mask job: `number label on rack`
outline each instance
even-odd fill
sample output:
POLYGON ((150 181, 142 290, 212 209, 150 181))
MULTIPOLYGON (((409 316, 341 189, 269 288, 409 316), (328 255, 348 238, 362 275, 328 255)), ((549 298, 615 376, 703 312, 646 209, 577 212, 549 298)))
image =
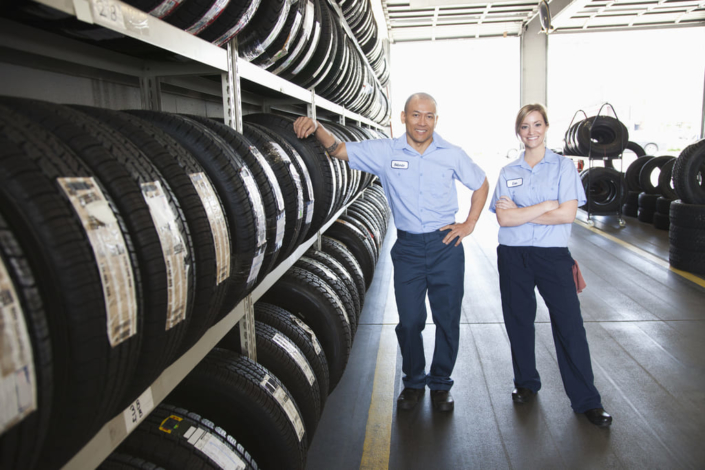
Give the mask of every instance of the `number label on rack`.
POLYGON ((114 0, 91 0, 91 4, 93 9, 93 19, 96 24, 102 25, 114 30, 118 30, 122 31, 126 30, 125 22, 122 9, 122 5, 118 2, 114 0))
POLYGON ((151 412, 154 407, 152 392, 150 387, 131 404, 127 407, 123 413, 127 432, 127 434, 131 433, 147 415, 151 412))

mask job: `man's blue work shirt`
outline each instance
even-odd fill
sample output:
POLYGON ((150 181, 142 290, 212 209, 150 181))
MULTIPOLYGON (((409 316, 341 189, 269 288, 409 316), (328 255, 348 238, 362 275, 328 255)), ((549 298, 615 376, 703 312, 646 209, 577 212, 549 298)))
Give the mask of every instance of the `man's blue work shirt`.
POLYGON ((460 147, 450 144, 434 132, 432 142, 422 156, 407 143, 406 134, 396 139, 369 140, 361 142, 346 142, 346 148, 351 168, 372 173, 379 177, 389 201, 397 228, 412 233, 426 233, 435 231, 446 225, 455 223, 455 215, 458 210, 457 193, 454 180, 458 180, 471 190, 479 190, 485 179, 485 173, 460 147))
MULTIPOLYGON (((535 205, 548 200, 557 200, 559 204, 576 199, 579 207, 586 203, 586 197, 582 183, 573 161, 546 149, 544 157, 533 169, 526 163, 523 152, 517 160, 508 164, 501 170, 489 209, 496 213, 495 205, 500 196, 508 196, 520 208, 535 205)), ((544 225, 529 222, 515 227, 499 227, 499 244, 511 246, 566 247, 571 233, 572 224, 544 225)))

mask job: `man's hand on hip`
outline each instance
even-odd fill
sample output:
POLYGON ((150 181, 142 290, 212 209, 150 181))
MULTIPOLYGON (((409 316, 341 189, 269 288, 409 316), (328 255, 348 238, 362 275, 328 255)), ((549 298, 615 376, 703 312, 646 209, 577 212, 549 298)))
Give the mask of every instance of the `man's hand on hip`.
POLYGON ((443 231, 450 230, 443 239, 443 243, 447 245, 449 244, 456 238, 458 239, 455 244, 455 246, 459 246, 463 239, 471 234, 474 230, 476 223, 477 222, 470 221, 463 223, 458 223, 447 225, 438 230, 443 231))

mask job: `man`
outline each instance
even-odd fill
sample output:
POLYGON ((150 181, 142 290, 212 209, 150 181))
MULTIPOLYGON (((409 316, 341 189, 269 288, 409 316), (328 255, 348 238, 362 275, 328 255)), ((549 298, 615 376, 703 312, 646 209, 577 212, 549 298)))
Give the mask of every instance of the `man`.
POLYGON ((352 168, 375 174, 379 177, 390 204, 398 232, 398 239, 391 251, 394 268, 394 285, 399 317, 396 332, 403 359, 402 367, 404 388, 397 400, 398 409, 412 410, 429 386, 433 407, 440 411, 453 411, 454 402, 450 392, 453 382, 450 376, 457 358, 464 277, 464 253, 461 241, 472 233, 488 196, 489 186, 484 173, 462 149, 447 142, 434 132, 438 119, 435 100, 427 93, 416 93, 409 97, 401 114, 401 121, 406 127, 406 134, 396 139, 384 139, 361 142, 340 142, 318 122, 306 117, 296 119, 293 130, 300 139, 314 135, 331 156, 348 161, 352 168), (422 334, 427 316, 425 301, 427 293, 436 329, 435 348, 430 373, 426 374, 422 334), (464 223, 455 223, 455 214, 458 209, 457 195, 454 183, 456 179, 473 191, 469 215, 464 223))

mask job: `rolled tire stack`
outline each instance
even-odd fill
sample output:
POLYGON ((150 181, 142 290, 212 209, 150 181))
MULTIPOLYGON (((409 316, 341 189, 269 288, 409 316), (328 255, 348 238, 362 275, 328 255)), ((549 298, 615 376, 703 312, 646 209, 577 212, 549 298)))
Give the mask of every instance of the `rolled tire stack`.
MULTIPOLYGON (((60 468, 105 424, 132 403, 175 360, 181 356, 277 266, 348 204, 350 212, 332 225, 354 224, 365 240, 330 250, 328 244, 292 269, 314 300, 304 312, 294 303, 288 329, 308 341, 286 341, 263 322, 256 329, 271 357, 292 357, 292 367, 312 360, 294 379, 280 371, 281 381, 270 371, 229 351, 214 351, 196 375, 224 374, 223 383, 212 377, 207 388, 201 378, 185 381, 167 403, 216 421, 226 433, 193 425, 213 435, 214 443, 250 467, 303 468, 309 436, 313 435, 325 397, 341 376, 389 219, 389 206, 372 176, 349 168, 346 162, 331 159, 315 140, 295 138, 291 116, 253 115, 250 125, 256 143, 224 126, 199 117, 148 111, 122 112, 0 96, 0 286, 7 294, 2 301, 16 313, 0 322, 2 336, 13 340, 5 345, 24 381, 10 386, 18 394, 2 398, 17 408, 0 427, 0 463, 3 468, 60 468), (254 402, 272 404, 261 414, 247 414, 230 401, 237 388, 254 384, 265 394, 254 402), (220 401, 231 417, 221 422, 221 414, 201 404, 220 401), (271 449, 261 450, 274 428, 282 432, 271 449), (336 345, 321 324, 337 328, 336 345), (260 428, 237 417, 246 416, 263 421, 260 428), (307 326, 305 319, 316 316, 319 322, 307 326), (319 373, 325 363, 331 380, 319 373), (321 355, 331 349, 331 361, 321 355)), ((179 441, 167 442, 151 423, 156 453, 187 452, 181 467, 158 463, 154 452, 135 455, 136 446, 119 450, 106 465, 141 460, 170 468, 189 468, 184 461, 211 461, 179 441)), ((377 132, 352 126, 337 129, 358 139, 381 137, 377 132)), ((200 421, 179 411, 175 420, 200 421)))
MULTIPOLYGON (((639 171, 639 186, 642 191, 639 195, 639 201, 638 220, 647 223, 654 223, 655 213, 665 215, 657 209, 667 210, 668 203, 663 201, 657 208, 657 200, 662 197, 662 192, 659 181, 656 185, 653 180, 660 181, 660 171, 666 163, 674 159, 669 156, 660 156, 648 159, 641 167, 639 171)), ((663 217, 660 215, 655 223, 661 227, 663 226, 663 217)))
POLYGON ((594 167, 583 171, 580 176, 583 187, 587 196, 587 202, 581 208, 596 214, 613 214, 618 212, 626 199, 627 193, 627 188, 624 176, 621 172, 611 168, 598 167, 594 167))
POLYGON ((685 147, 673 165, 673 182, 675 191, 680 198, 670 204, 669 260, 672 267, 697 274, 705 274, 705 180, 705 139, 685 147))

